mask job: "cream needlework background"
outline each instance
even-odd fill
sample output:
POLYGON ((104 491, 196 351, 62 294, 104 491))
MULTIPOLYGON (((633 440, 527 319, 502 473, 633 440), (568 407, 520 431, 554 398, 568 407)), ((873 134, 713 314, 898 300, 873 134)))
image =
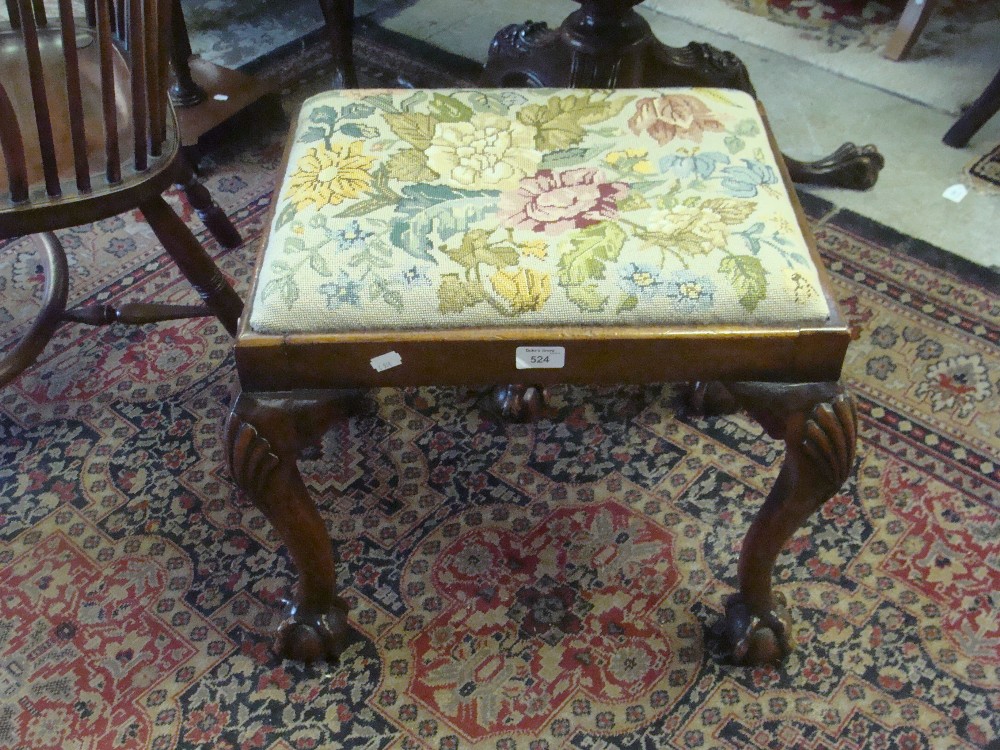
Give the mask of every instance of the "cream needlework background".
POLYGON ((330 92, 308 99, 299 116, 251 316, 252 330, 264 333, 336 332, 353 330, 576 325, 808 324, 824 322, 830 313, 754 100, 743 93, 720 89, 604 90, 367 90, 330 92))

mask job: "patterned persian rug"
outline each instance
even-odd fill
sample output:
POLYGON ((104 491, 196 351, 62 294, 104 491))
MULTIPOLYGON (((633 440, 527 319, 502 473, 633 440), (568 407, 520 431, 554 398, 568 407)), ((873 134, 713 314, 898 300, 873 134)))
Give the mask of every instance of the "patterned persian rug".
POLYGON ((995 193, 1000 191, 1000 143, 991 149, 984 155, 973 161, 966 170, 972 181, 974 187, 995 193))
MULTIPOLYGON (((1000 734, 1000 286, 996 275, 807 196, 806 205, 838 296, 857 333, 844 376, 859 397, 862 436, 855 475, 795 539, 776 569, 779 587, 793 604, 797 649, 782 668, 736 669, 716 658, 712 627, 735 578, 739 540, 777 472, 782 450, 744 417, 677 418, 675 388, 556 388, 544 420, 529 426, 500 425, 487 415, 480 392, 431 388, 373 391, 368 414, 337 428, 303 467, 344 561, 341 580, 357 635, 339 663, 308 668, 274 658, 268 636, 280 620, 291 577, 289 560, 263 517, 235 494, 223 459, 221 427, 236 386, 229 338, 210 319, 125 331, 65 326, 37 365, 0 393, 0 748, 137 749, 488 748, 984 748, 1000 734), (489 603, 471 612, 457 595, 469 579, 492 591, 489 603), (546 566, 555 549, 567 549, 573 564, 546 566)), ((75 301, 193 297, 161 256, 146 225, 128 215, 60 234, 70 253, 75 301)), ((250 240, 237 251, 212 250, 245 291, 288 123, 257 111, 204 161, 206 182, 250 240)), ((469 65, 368 30, 358 41, 364 81, 389 86, 401 72, 417 85, 462 85, 472 80, 469 65)), ((0 247, 0 346, 9 348, 33 311, 40 276, 30 240, 0 247)), ((326 78, 324 49, 309 48, 273 62, 291 108, 326 78)))
POLYGON ((907 60, 896 62, 884 58, 881 53, 896 27, 906 0, 698 0, 646 0, 644 7, 670 18, 677 18, 774 51, 925 104, 957 116, 963 105, 976 99, 997 71, 997 40, 1000 36, 1000 0, 944 0, 935 10, 907 60))

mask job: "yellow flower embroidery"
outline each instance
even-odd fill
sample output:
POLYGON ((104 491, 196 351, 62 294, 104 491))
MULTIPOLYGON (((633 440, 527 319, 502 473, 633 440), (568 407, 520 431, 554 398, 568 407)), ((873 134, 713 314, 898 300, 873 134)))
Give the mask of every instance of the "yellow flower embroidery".
POLYGON ((544 260, 547 256, 548 246, 546 242, 542 240, 534 240, 525 242, 519 244, 519 248, 523 257, 531 257, 544 260))
POLYGON ((623 171, 631 171, 637 174, 648 175, 655 173, 652 163, 648 160, 648 151, 640 149, 629 149, 627 150, 611 152, 605 156, 605 160, 610 166, 615 166, 622 162, 621 167, 623 171))
POLYGON ((338 205, 346 199, 356 198, 371 185, 369 170, 374 162, 373 158, 362 153, 363 141, 355 141, 349 144, 335 144, 330 148, 312 148, 299 159, 297 169, 288 182, 288 197, 300 211, 311 204, 318 208, 330 205, 338 205))
POLYGON ((511 304, 512 311, 516 314, 539 311, 545 304, 551 295, 551 282, 549 274, 537 272, 530 269, 522 269, 515 274, 500 270, 490 278, 495 292, 511 304))

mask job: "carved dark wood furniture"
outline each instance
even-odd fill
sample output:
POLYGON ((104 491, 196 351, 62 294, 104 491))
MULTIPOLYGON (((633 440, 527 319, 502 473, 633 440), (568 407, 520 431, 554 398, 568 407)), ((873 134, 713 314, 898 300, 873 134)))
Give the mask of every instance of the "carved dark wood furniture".
MULTIPOLYGON (((180 0, 172 0, 174 21, 171 52, 174 80, 170 90, 171 99, 177 109, 182 143, 192 159, 196 159, 196 148, 203 136, 276 91, 276 81, 220 66, 193 55, 180 0)), ((352 52, 354 13, 354 0, 318 0, 324 19, 326 36, 330 41, 335 70, 330 85, 336 88, 357 85, 352 52)))
POLYGON ((957 148, 964 147, 980 128, 1000 111, 1000 70, 983 92, 963 114, 948 131, 943 138, 944 144, 957 148))
POLYGON ((0 385, 8 382, 33 362, 62 320, 101 324, 117 321, 139 323, 212 314, 234 334, 243 304, 201 244, 160 195, 173 184, 179 184, 210 232, 221 243, 232 248, 242 242, 237 231, 179 155, 176 122, 167 98, 167 52, 169 44, 169 3, 152 0, 97 0, 88 4, 88 18, 74 20, 71 0, 60 0, 58 23, 51 23, 41 2, 6 0, 9 25, 0 29, 0 217, 0 240, 35 234, 41 239, 45 287, 42 311, 29 332, 0 362, 0 385), (67 260, 54 230, 91 222, 138 208, 181 271, 204 299, 205 306, 126 305, 117 309, 104 306, 65 310, 68 286, 67 260))
MULTIPOLYGON (((668 47, 655 38, 649 25, 634 9, 643 0, 576 0, 582 7, 569 15, 558 29, 550 29, 547 24, 529 21, 504 27, 494 37, 485 68, 484 84, 493 86, 588 87, 633 87, 702 86, 734 88, 756 96, 746 67, 735 55, 702 43, 693 42, 682 48, 668 47)), ((829 156, 811 163, 784 156, 793 182, 863 190, 874 186, 885 160, 874 146, 845 143, 829 156)))
POLYGON ((292 613, 279 630, 277 650, 286 657, 308 660, 337 656, 348 634, 347 605, 336 593, 335 556, 327 531, 296 466, 298 452, 355 409, 354 389, 432 384, 501 385, 503 394, 528 392, 504 384, 699 382, 694 399, 698 408, 744 407, 786 446, 785 465, 743 542, 737 592, 727 604, 723 630, 734 659, 750 664, 781 658, 792 646, 788 616, 770 581, 773 564, 787 540, 845 482, 853 467, 857 420, 852 396, 837 382, 851 333, 834 300, 788 175, 752 96, 728 89, 486 89, 327 92, 306 102, 292 131, 282 180, 235 349, 242 390, 226 426, 227 453, 235 483, 268 517, 289 549, 300 579, 292 613))

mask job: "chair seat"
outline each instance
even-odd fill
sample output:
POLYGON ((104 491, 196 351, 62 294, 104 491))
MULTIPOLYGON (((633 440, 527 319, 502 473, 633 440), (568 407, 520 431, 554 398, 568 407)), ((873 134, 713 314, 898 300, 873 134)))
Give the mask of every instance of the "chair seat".
POLYGON ((46 193, 40 145, 24 47, 18 30, 0 31, 0 77, 15 112, 24 149, 30 200, 24 203, 11 203, 7 162, 0 157, 0 238, 57 229, 98 220, 131 209, 146 196, 158 195, 172 183, 173 165, 179 149, 176 122, 172 111, 167 112, 165 140, 158 148, 158 154, 148 156, 146 170, 135 170, 135 129, 131 95, 132 73, 121 49, 113 47, 111 74, 114 79, 118 158, 121 180, 111 183, 107 178, 108 162, 100 72, 99 48, 96 33, 81 21, 77 25, 76 35, 82 95, 83 118, 90 189, 82 192, 77 185, 68 98, 64 81, 67 75, 60 27, 53 25, 37 29, 42 67, 46 72, 46 96, 53 132, 53 140, 61 194, 53 196, 46 193))
MULTIPOLYGON (((44 186, 41 155, 31 93, 28 83, 29 76, 24 47, 19 38, 19 31, 0 32, 0 72, 17 115, 24 141, 29 184, 44 186)), ((38 29, 40 57, 49 82, 46 93, 54 131, 53 138, 62 181, 72 184, 74 177, 74 163, 72 141, 69 132, 69 108, 65 87, 55 84, 66 79, 66 66, 62 47, 61 30, 57 25, 38 29)), ((97 72, 100 67, 96 34, 81 23, 76 35, 84 95, 82 99, 90 174, 95 178, 95 184, 100 185, 107 165, 100 84, 97 72)), ((130 96, 131 74, 119 51, 112 56, 115 81, 117 126, 123 150, 120 162, 130 162, 133 156, 131 145, 134 139, 130 96)), ((0 158, 0 184, 6 190, 7 176, 5 162, 0 158)))
POLYGON ((732 89, 627 90, 364 90, 327 92, 307 100, 299 115, 259 272, 248 329, 262 335, 584 326, 687 328, 707 325, 757 328, 822 327, 833 316, 796 201, 789 191, 756 100, 732 89))

